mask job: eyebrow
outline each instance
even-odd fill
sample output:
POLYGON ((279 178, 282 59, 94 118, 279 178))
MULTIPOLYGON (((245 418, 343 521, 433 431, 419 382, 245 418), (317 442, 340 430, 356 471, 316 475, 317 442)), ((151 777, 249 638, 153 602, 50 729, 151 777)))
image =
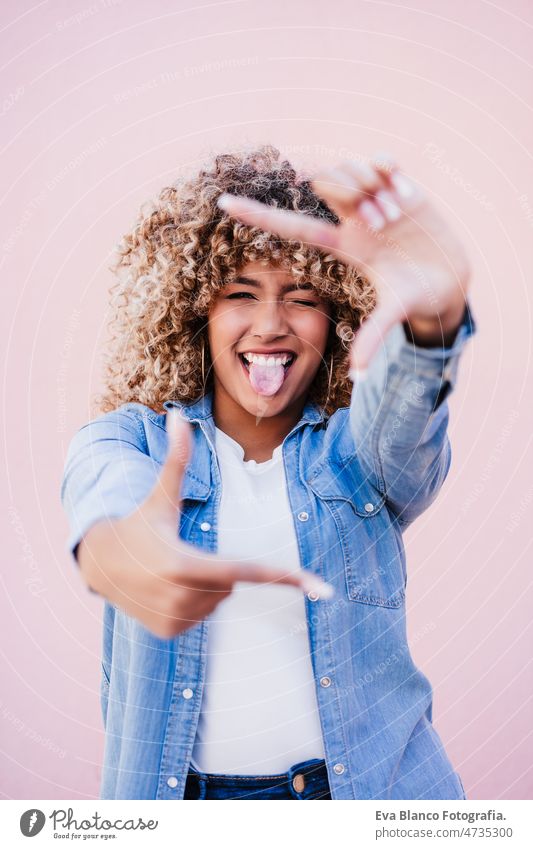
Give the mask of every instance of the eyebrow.
MULTIPOLYGON (((304 290, 315 290, 311 283, 305 283, 301 284, 289 283, 281 286, 281 292, 284 293, 291 291, 304 290)), ((238 276, 233 283, 248 286, 255 288, 261 288, 261 285, 259 281, 243 276, 238 276)))

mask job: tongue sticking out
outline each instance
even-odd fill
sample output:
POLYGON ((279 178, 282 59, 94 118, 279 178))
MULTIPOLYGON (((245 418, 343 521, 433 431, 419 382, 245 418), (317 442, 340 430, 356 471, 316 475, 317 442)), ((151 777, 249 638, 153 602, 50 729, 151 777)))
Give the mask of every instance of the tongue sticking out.
POLYGON ((269 366, 251 363, 249 367, 249 376, 251 385, 258 394, 266 396, 270 396, 276 393, 284 382, 285 375, 284 365, 269 366))

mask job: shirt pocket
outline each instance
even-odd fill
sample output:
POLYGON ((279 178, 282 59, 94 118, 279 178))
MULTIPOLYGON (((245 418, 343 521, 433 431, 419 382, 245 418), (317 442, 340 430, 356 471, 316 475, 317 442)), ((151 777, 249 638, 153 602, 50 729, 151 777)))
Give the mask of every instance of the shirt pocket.
MULTIPOLYGON (((343 558, 348 600, 385 608, 399 608, 404 604, 406 580, 405 561, 400 530, 393 525, 384 494, 379 492, 364 478, 357 480, 351 469, 330 467, 324 470, 312 473, 307 480, 308 485, 326 507, 333 520, 332 528, 336 528, 343 558)), ((329 543, 325 550, 332 549, 329 543)))

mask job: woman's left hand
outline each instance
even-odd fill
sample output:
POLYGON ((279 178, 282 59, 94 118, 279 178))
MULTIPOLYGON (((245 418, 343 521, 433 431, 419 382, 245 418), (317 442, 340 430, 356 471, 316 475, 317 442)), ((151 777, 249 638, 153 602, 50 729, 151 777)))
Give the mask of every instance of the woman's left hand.
POLYGON ((311 244, 353 266, 374 284, 377 295, 377 306, 356 333, 350 354, 351 368, 364 371, 392 325, 402 322, 411 341, 424 346, 447 346, 453 341, 464 314, 466 291, 470 276, 469 262, 462 244, 418 185, 403 173, 390 158, 380 158, 368 165, 352 161, 343 162, 340 166, 318 173, 311 183, 313 189, 339 217, 340 224, 333 225, 302 213, 276 209, 248 199, 225 194, 218 201, 222 209, 239 220, 290 240, 297 240, 311 244))

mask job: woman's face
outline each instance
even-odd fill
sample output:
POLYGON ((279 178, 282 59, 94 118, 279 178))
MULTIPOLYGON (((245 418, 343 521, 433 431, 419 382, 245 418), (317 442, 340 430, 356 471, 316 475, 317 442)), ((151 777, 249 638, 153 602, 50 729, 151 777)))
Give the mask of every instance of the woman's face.
POLYGON ((208 314, 208 336, 210 353, 214 371, 215 396, 226 395, 252 415, 266 417, 278 415, 296 402, 303 404, 311 384, 322 363, 329 331, 331 310, 329 302, 320 298, 310 283, 297 285, 292 275, 276 266, 254 262, 242 267, 235 282, 220 290, 208 314))

